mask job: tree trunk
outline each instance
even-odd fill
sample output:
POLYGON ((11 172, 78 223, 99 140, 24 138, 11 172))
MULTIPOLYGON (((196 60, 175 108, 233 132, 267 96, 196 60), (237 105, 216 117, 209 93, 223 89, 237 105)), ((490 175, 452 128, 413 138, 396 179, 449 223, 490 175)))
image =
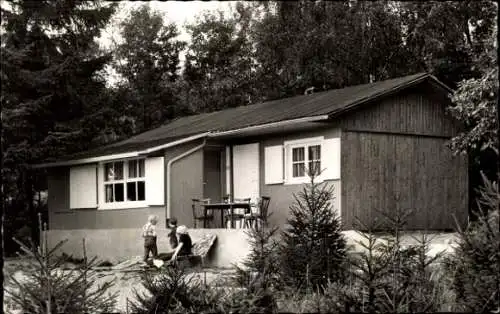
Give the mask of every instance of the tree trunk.
POLYGON ((39 246, 39 242, 38 217, 35 207, 33 203, 34 199, 33 182, 33 174, 31 170, 27 168, 23 169, 24 179, 24 184, 25 190, 24 197, 24 201, 27 207, 30 218, 31 239, 33 242, 33 248, 35 249, 39 246))

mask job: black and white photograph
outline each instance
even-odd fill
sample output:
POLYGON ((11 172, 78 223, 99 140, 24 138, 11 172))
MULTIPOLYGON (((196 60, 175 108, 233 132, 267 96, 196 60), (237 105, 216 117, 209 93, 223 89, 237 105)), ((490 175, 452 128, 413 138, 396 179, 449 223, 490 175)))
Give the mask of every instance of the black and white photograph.
POLYGON ((249 1, 153 1, 1 0, 1 47, 2 253, 3 287, 1 296, 3 313, 127 313, 500 313, 500 126, 498 60, 498 0, 424 1, 351 0, 249 1))

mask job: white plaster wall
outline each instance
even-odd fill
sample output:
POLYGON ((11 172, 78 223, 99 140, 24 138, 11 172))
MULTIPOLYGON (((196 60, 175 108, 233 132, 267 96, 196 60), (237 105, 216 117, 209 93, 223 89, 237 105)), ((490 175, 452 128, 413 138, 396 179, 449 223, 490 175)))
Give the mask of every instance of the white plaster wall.
MULTIPOLYGON (((131 229, 96 229, 48 230, 48 240, 49 248, 53 247, 60 241, 65 239, 69 240, 59 249, 61 255, 64 252, 80 259, 83 255, 83 249, 82 242, 85 238, 87 257, 97 256, 99 260, 105 260, 115 263, 136 256, 142 256, 143 252, 143 240, 141 236, 141 229, 137 228, 131 229)), ((207 265, 215 267, 232 267, 234 263, 239 263, 243 261, 251 249, 247 235, 243 229, 190 229, 189 233, 194 243, 206 233, 216 234, 217 239, 206 261, 207 265)), ((158 238, 157 243, 159 252, 166 252, 171 250, 167 236, 168 230, 162 229, 158 231, 158 238)))

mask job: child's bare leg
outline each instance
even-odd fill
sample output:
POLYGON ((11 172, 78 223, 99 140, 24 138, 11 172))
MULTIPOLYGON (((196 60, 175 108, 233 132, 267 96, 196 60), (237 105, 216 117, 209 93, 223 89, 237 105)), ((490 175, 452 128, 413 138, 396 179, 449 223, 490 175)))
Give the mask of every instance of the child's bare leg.
POLYGON ((151 250, 150 247, 146 246, 144 246, 144 254, 143 261, 146 262, 147 262, 149 255, 149 251, 151 250))
POLYGON ((151 250, 153 258, 155 258, 156 259, 158 255, 158 252, 157 245, 158 244, 154 243, 151 248, 151 250))

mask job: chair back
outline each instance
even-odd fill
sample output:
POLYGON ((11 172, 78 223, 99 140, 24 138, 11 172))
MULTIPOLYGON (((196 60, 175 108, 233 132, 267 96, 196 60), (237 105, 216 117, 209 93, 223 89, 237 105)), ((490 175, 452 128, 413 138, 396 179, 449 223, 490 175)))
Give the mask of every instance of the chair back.
POLYGON ((250 203, 251 199, 252 198, 235 198, 233 201, 233 203, 250 203))
POLYGON ((269 203, 271 198, 266 196, 262 196, 260 200, 259 205, 260 216, 264 219, 267 219, 269 203))
MULTIPOLYGON (((251 202, 251 198, 235 198, 234 200, 233 198, 233 203, 249 203, 251 202)), ((236 214, 244 215, 245 213, 245 209, 241 208, 236 208, 234 211, 235 215, 236 214)))
POLYGON ((228 202, 237 203, 249 203, 251 202, 251 198, 236 198, 232 199, 230 194, 227 194, 227 195, 223 197, 223 202, 228 203, 228 202))
POLYGON ((199 217, 203 217, 204 215, 204 207, 200 205, 204 204, 208 204, 210 203, 210 199, 208 198, 206 199, 192 199, 192 204, 193 218, 195 219, 199 217))

